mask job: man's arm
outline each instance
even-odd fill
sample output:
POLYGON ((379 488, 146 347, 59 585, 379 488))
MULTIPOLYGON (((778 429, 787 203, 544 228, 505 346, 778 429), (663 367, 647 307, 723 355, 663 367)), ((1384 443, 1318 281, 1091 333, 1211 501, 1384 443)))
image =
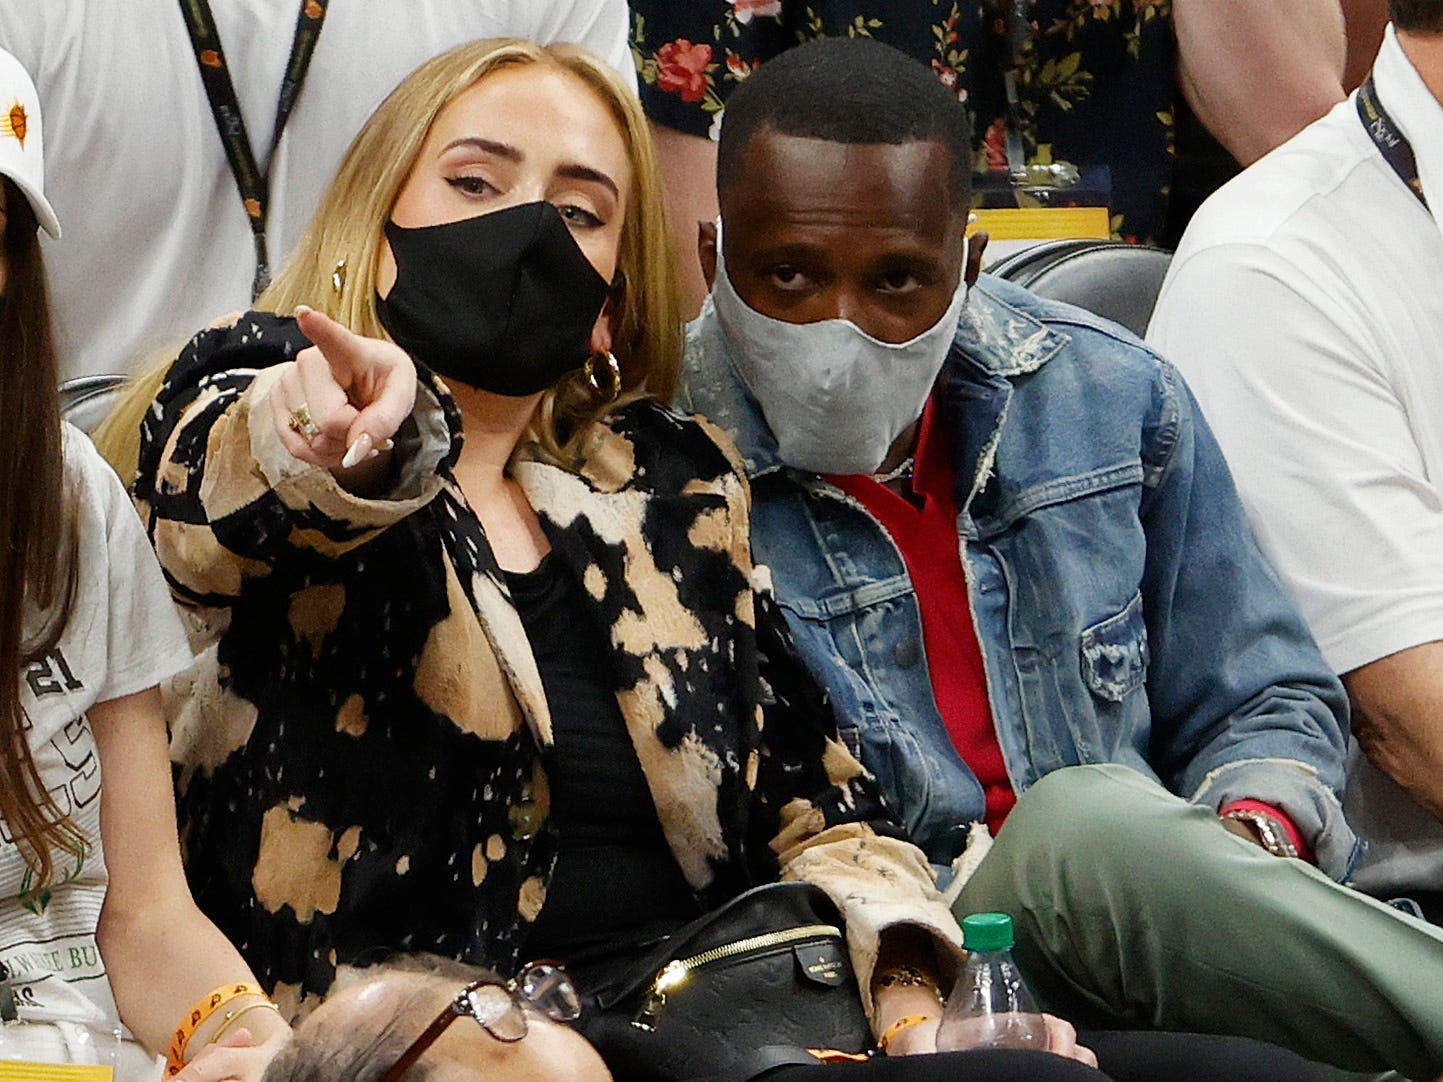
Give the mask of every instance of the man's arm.
POLYGON ((1166 786, 1176 793, 1222 813, 1239 806, 1281 812, 1296 830, 1295 846, 1312 851, 1323 871, 1340 879, 1351 864, 1356 840, 1344 820, 1338 797, 1344 778, 1347 708, 1342 689, 1256 545, 1218 445, 1181 378, 1168 368, 1161 373, 1159 438, 1145 452, 1144 473, 1162 470, 1143 496, 1139 515, 1148 541, 1142 593, 1151 653, 1146 684, 1153 717, 1148 759, 1166 786))
POLYGON ((1343 681, 1353 704, 1353 730, 1362 748, 1374 764, 1391 776, 1410 796, 1434 816, 1443 822, 1443 641, 1431 641, 1384 657, 1344 674, 1343 681))
POLYGON ((1342 83, 1346 46, 1343 16, 1337 0, 1174 0, 1173 11, 1179 58, 1179 81, 1186 100, 1209 130, 1243 166, 1251 163, 1319 117, 1344 96, 1342 83))
MULTIPOLYGON (((1393 314, 1354 300, 1349 285, 1326 275, 1312 282, 1269 243, 1222 243, 1180 256, 1159 300, 1148 340, 1180 365, 1208 412, 1265 551, 1281 574, 1334 670, 1342 673, 1355 707, 1354 726, 1364 751, 1435 816, 1443 809, 1443 665, 1443 560, 1443 515, 1414 431, 1419 423, 1400 398, 1387 360, 1398 322, 1393 314)), ((1388 275, 1388 286, 1407 294, 1406 278, 1379 258, 1356 270, 1359 275, 1388 275)))

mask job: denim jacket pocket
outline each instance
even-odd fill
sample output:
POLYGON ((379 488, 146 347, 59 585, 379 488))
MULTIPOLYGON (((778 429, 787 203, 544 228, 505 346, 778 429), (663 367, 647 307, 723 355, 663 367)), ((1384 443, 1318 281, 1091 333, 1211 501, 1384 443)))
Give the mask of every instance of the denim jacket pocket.
POLYGON ((1119 702, 1144 682, 1150 657, 1141 596, 1138 592, 1120 612, 1084 630, 1081 636, 1081 661, 1084 678, 1092 693, 1105 700, 1119 702))

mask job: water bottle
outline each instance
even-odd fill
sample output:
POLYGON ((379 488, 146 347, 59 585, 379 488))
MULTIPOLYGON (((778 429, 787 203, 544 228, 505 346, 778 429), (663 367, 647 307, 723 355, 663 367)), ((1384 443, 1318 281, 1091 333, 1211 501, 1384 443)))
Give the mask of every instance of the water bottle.
POLYGON ((1045 1023, 1037 1004, 1025 985, 1011 953, 1014 940, 1012 919, 1004 913, 983 913, 967 916, 962 923, 967 960, 947 1002, 936 1045, 940 1051, 991 1048, 1046 1050, 1048 1043, 1045 1023))

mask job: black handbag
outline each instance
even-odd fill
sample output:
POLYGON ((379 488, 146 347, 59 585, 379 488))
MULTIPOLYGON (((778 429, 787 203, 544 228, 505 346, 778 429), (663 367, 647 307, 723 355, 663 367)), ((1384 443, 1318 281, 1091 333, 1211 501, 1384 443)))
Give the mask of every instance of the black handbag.
POLYGON ((653 951, 592 993, 592 1009, 583 1017, 580 1028, 601 1053, 618 1082, 661 1082, 713 1078, 746 1079, 782 1063, 818 1063, 806 1049, 818 1048, 864 1054, 874 1045, 850 961, 838 909, 821 889, 806 883, 777 883, 753 888, 675 932, 653 951))

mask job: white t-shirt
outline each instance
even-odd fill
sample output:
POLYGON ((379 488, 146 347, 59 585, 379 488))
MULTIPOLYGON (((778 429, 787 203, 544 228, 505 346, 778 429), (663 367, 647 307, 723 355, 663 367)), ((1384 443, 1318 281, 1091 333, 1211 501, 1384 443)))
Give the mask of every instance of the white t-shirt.
MULTIPOLYGON (((215 126, 177 0, 14 0, 0 5, 0 44, 18 57, 35 79, 44 114, 47 192, 65 233, 59 242, 44 238, 58 346, 67 376, 132 370, 147 352, 176 344, 221 314, 248 306, 254 271, 253 238, 215 126)), ((545 42, 570 41, 590 47, 634 83, 625 0, 340 0, 331 4, 304 84, 276 153, 271 179, 268 240, 271 268, 276 270, 302 234, 355 133, 388 92, 420 63, 455 45, 478 38, 513 36, 545 42)), ((276 116, 278 93, 298 18, 298 0, 212 0, 211 4, 253 150, 263 168, 276 116)))
MULTIPOLYGON (((18 984, 21 1017, 46 1017, 44 1008, 56 1009, 58 996, 25 986, 53 974, 84 995, 104 1019, 118 1017, 94 935, 109 879, 100 842, 100 768, 95 739, 85 712, 94 704, 147 689, 189 667, 192 653, 138 516, 116 476, 83 435, 66 426, 65 457, 80 513, 77 589, 70 616, 54 649, 21 671, 21 702, 29 722, 28 740, 37 769, 55 801, 87 839, 87 852, 79 862, 68 855, 58 857, 54 885, 38 896, 28 890, 28 871, 23 856, 0 821, 0 959, 18 984)), ((27 635, 33 634, 39 616, 27 620, 27 635)))
MULTIPOLYGON (((1443 638, 1443 232, 1443 108, 1427 89, 1389 29, 1373 70, 1379 101, 1414 147, 1429 213, 1373 145, 1351 98, 1215 193, 1192 221, 1172 263, 1149 328, 1148 341, 1184 371, 1224 449, 1260 543, 1298 604, 1330 664, 1340 674, 1403 649, 1443 638)), ((1374 844, 1358 882, 1372 889, 1443 885, 1443 828, 1370 767, 1352 772, 1345 806, 1355 827, 1374 844)))

